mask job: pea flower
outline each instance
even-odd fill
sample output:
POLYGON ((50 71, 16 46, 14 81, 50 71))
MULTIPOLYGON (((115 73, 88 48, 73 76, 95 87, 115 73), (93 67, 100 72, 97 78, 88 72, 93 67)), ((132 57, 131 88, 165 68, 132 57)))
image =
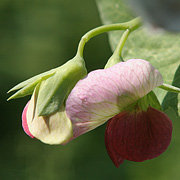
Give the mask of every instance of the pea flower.
POLYGON ((163 79, 159 71, 148 62, 141 59, 132 59, 125 62, 121 62, 107 69, 96 70, 91 72, 83 79, 78 82, 71 92, 66 102, 66 113, 72 123, 73 129, 73 136, 71 140, 99 126, 108 121, 105 132, 105 143, 108 154, 116 167, 118 167, 124 160, 128 160, 138 162, 154 158, 158 156, 164 152, 170 144, 172 133, 172 121, 161 110, 160 104, 152 90, 156 87, 163 85, 163 79))
POLYGON ((31 78, 19 84, 8 92, 21 89, 9 98, 10 99, 17 98, 32 94, 31 100, 26 105, 22 114, 22 125, 24 130, 30 137, 38 139, 45 143, 50 144, 60 144, 64 143, 69 140, 72 136, 72 124, 70 120, 67 116, 65 110, 65 101, 68 95, 77 82, 86 75, 86 70, 85 66, 84 61, 78 54, 74 58, 63 65, 57 68, 41 74, 31 78))

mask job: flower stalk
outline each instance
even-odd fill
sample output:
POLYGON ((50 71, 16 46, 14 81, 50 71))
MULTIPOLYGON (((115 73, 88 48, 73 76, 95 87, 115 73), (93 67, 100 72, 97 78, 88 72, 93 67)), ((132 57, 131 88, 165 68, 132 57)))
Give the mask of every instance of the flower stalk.
POLYGON ((136 18, 130 21, 123 23, 119 23, 107 25, 104 25, 91 30, 88 32, 83 36, 82 37, 79 44, 78 48, 77 53, 78 54, 82 57, 83 57, 83 53, 85 44, 92 38, 100 34, 111 31, 120 30, 127 30, 128 28, 129 32, 129 33, 135 30, 141 26, 142 24, 141 20, 138 16, 138 18, 136 18))
POLYGON ((130 31, 131 30, 127 29, 126 30, 123 34, 113 54, 109 59, 106 65, 105 64, 105 69, 111 67, 116 64, 120 62, 124 62, 124 61, 121 55, 122 51, 122 50, 127 39, 130 33, 130 31))

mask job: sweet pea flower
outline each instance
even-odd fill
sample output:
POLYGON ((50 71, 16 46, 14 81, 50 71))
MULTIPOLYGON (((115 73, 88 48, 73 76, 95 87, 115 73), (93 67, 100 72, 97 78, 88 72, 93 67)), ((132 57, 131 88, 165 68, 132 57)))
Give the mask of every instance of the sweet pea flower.
POLYGON ((74 58, 70 60, 63 65, 59 67, 38 75, 31 78, 17 85, 8 92, 19 90, 14 94, 9 99, 17 98, 32 94, 32 96, 30 100, 25 107, 22 114, 22 125, 24 130, 30 137, 38 139, 43 142, 49 144, 62 144, 67 142, 73 135, 72 130, 72 124, 69 118, 67 117, 65 109, 65 101, 68 95, 79 80, 86 76, 87 72, 83 58, 77 54, 74 58))
POLYGON ((172 121, 160 110, 160 106, 156 97, 152 90, 158 86, 163 85, 163 79, 159 71, 148 62, 141 59, 132 59, 125 62, 121 62, 107 69, 96 70, 91 72, 83 79, 78 82, 69 95, 66 102, 66 113, 72 123, 73 129, 73 136, 71 140, 103 124, 108 121, 105 133, 105 143, 108 154, 116 167, 118 167, 125 160, 129 160, 138 162, 154 158, 158 156, 164 152, 170 144, 172 133, 172 121))

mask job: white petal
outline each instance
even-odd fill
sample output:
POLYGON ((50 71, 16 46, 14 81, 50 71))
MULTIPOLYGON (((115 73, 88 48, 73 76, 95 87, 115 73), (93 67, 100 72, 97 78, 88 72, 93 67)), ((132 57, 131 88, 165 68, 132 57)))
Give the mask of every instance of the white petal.
POLYGON ((30 103, 27 112, 27 122, 29 130, 33 136, 45 143, 50 144, 63 144, 67 142, 72 136, 72 124, 70 120, 67 116, 66 114, 64 105, 62 106, 61 107, 59 111, 55 113, 48 116, 38 116, 37 113, 38 115, 36 108, 37 91, 35 90, 30 101, 30 103))

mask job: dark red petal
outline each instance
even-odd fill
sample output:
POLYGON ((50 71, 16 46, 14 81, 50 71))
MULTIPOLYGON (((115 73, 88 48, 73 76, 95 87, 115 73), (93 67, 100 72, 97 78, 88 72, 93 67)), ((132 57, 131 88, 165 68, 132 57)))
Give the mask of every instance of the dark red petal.
POLYGON ((172 123, 168 116, 162 112, 156 109, 149 107, 146 112, 142 111, 141 112, 137 111, 133 112, 122 112, 114 117, 108 121, 105 134, 105 143, 108 153, 114 164, 118 167, 119 163, 118 160, 119 158, 133 161, 138 162, 157 157, 165 151, 169 145, 171 140, 172 134, 172 123))
POLYGON ((22 116, 22 126, 26 134, 30 136, 31 138, 35 138, 30 132, 28 127, 26 115, 27 114, 27 110, 30 100, 26 105, 23 111, 22 116))
POLYGON ((113 144, 111 139, 111 135, 107 135, 112 133, 110 129, 109 131, 110 127, 108 130, 106 127, 105 140, 105 144, 108 154, 110 157, 115 166, 118 168, 121 163, 123 163, 124 159, 117 154, 113 147, 113 144))

